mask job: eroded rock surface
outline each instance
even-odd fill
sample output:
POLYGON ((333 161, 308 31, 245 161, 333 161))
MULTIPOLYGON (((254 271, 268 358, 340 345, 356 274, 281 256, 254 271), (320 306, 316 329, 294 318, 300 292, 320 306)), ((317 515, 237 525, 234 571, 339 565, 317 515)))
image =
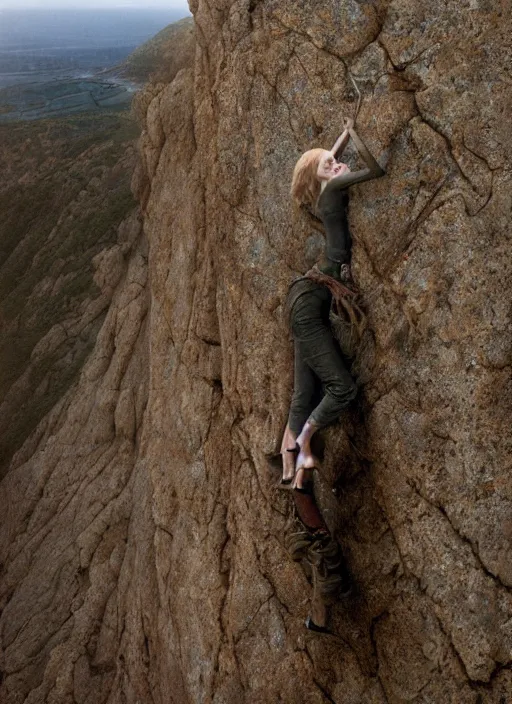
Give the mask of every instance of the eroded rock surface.
POLYGON ((492 3, 388 3, 195 0, 196 46, 195 66, 178 73, 171 84, 150 86, 137 103, 145 122, 134 186, 143 207, 145 236, 135 243, 94 350, 75 388, 58 404, 17 454, 1 486, 2 504, 10 510, 2 531, 2 693, 9 703, 78 702, 274 703, 507 702, 511 691, 512 607, 510 561, 510 260, 507 256, 511 205, 510 138, 507 125, 510 54, 510 19, 492 3), (309 586, 302 571, 286 557, 282 539, 290 508, 286 496, 276 495, 269 458, 278 450, 290 393, 291 351, 282 320, 282 301, 290 279, 313 259, 322 243, 290 209, 288 190, 293 163, 304 148, 332 144, 358 100, 350 75, 357 79, 363 98, 357 125, 388 171, 387 178, 351 189, 354 274, 365 293, 375 341, 375 366, 358 404, 327 436, 327 453, 320 495, 325 514, 344 548, 357 584, 356 596, 334 608, 331 621, 339 639, 322 639, 304 631, 309 586))

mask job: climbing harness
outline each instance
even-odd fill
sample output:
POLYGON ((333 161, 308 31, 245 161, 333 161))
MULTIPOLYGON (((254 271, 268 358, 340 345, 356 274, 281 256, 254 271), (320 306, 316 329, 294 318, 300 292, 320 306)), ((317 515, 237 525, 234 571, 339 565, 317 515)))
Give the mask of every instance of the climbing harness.
POLYGON ((351 277, 350 268, 347 264, 342 264, 340 271, 340 279, 334 278, 320 271, 317 264, 304 275, 308 278, 327 287, 332 295, 332 301, 330 315, 331 328, 334 336, 338 342, 342 353, 349 359, 354 359, 357 355, 367 327, 367 318, 363 308, 362 297, 351 277))
POLYGON ((358 95, 358 99, 355 112, 353 119, 354 126, 355 126, 357 118, 358 113, 360 108, 362 98, 361 93, 354 78, 350 72, 348 70, 349 76, 356 91, 358 95))

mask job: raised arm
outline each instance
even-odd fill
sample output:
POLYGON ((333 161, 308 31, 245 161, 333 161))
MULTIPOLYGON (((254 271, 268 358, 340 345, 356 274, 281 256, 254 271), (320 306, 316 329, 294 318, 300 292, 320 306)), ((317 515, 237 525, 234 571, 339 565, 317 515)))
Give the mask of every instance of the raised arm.
POLYGON ((373 178, 379 177, 385 175, 385 170, 381 167, 352 127, 349 129, 349 133, 360 155, 368 168, 372 173, 373 178))
POLYGON ((348 131, 361 157, 365 163, 367 168, 359 170, 354 172, 346 173, 331 179, 326 185, 324 190, 339 189, 345 188, 352 185, 384 176, 386 171, 382 168, 371 154, 363 142, 351 126, 348 131))
POLYGON ((345 118, 344 123, 344 130, 335 143, 330 151, 335 158, 339 158, 342 154, 347 145, 350 138, 349 130, 354 126, 353 120, 349 118, 345 118))

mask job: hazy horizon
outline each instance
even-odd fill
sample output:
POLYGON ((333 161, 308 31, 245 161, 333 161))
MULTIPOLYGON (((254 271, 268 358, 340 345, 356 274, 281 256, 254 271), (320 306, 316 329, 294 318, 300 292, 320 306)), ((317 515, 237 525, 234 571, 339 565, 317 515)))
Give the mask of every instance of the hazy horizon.
POLYGON ((190 15, 190 12, 187 0, 150 0, 146 3, 141 0, 73 0, 29 0, 0 0, 0 11, 5 10, 41 10, 49 12, 55 10, 68 10, 72 11, 79 10, 101 10, 124 9, 176 11, 182 11, 184 16, 190 15))
POLYGON ((52 56, 59 67, 63 66, 64 57, 72 58, 73 65, 78 61, 81 67, 85 56, 83 52, 88 53, 85 65, 89 65, 94 49, 101 50, 101 64, 105 61, 105 49, 114 49, 116 57, 123 46, 129 53, 170 24, 186 16, 182 10, 169 8, 147 8, 133 7, 125 10, 104 7, 100 10, 82 7, 74 9, 68 8, 62 10, 5 8, 0 9, 0 75, 30 70, 34 72, 39 56, 44 66, 52 56))
POLYGON ((122 9, 110 6, 94 9, 90 6, 55 8, 38 7, 34 8, 0 7, 0 89, 4 91, 14 86, 37 84, 43 85, 53 81, 71 81, 85 79, 108 70, 122 63, 135 49, 154 37, 166 27, 190 14, 167 0, 165 7, 132 6, 122 9))

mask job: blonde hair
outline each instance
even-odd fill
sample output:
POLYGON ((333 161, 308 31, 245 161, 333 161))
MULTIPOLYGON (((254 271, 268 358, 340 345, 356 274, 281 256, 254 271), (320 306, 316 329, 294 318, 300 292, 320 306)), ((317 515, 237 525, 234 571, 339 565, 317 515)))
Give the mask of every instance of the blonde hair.
POLYGON ((315 148, 305 152, 296 163, 293 174, 291 188, 291 195, 298 204, 309 204, 314 207, 320 192, 320 182, 317 176, 317 171, 320 160, 325 150, 321 148, 315 148))

